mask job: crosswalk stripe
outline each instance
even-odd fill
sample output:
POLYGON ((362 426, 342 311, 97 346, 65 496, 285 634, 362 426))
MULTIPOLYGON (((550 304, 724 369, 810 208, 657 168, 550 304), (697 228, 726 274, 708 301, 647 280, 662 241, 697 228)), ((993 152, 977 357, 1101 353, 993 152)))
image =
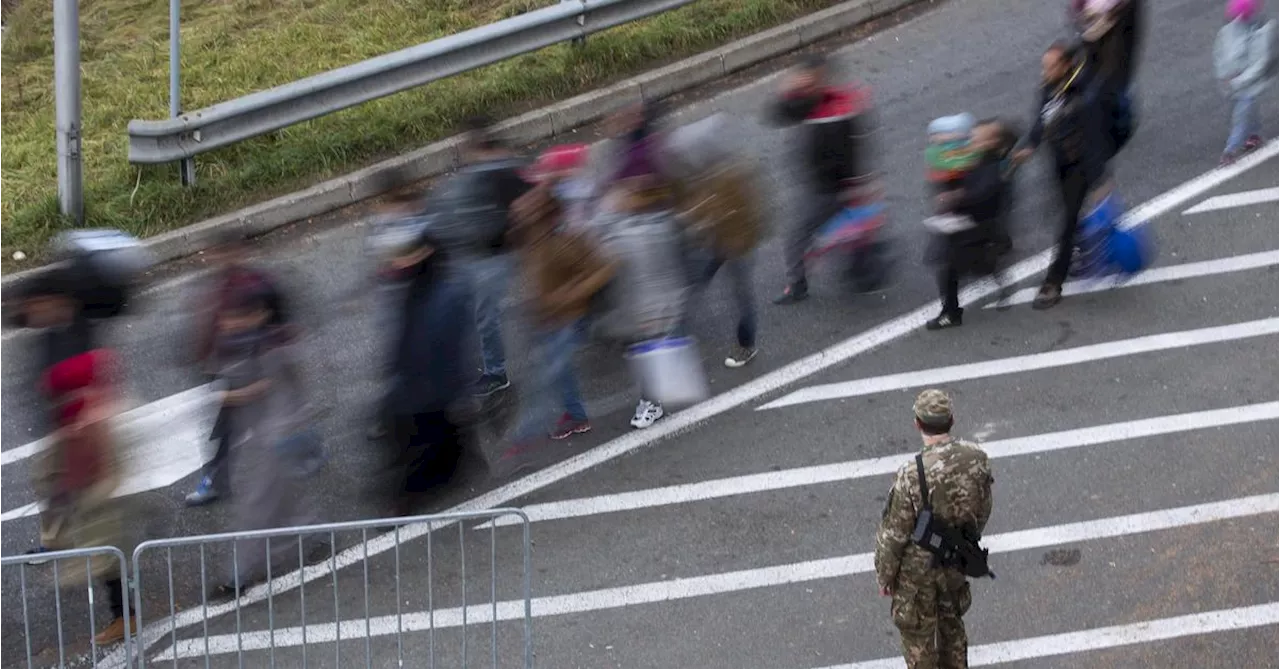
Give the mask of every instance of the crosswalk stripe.
MULTIPOLYGON (((1141 622, 969 647, 969 667, 987 666, 1031 659, 1065 655, 1212 633, 1280 624, 1280 602, 1220 610, 1141 622)), ((871 661, 825 667, 822 669, 904 669, 904 659, 895 657, 871 661)))
MULTIPOLYGON (((1121 282, 1114 279, 1072 281, 1063 285, 1063 296, 1070 296, 1193 278, 1243 271, 1277 265, 1280 261, 1280 251, 1265 251, 1256 253, 1150 269, 1121 282)), ((1019 290, 1002 303, 1007 305, 1023 304, 1032 302, 1039 290, 1033 287, 1019 290)), ((982 308, 989 309, 997 308, 1001 302, 992 302, 982 308)))
MULTIPOLYGON (((903 463, 908 461, 913 454, 904 453, 890 456, 708 480, 691 483, 530 505, 522 508, 531 523, 612 513, 799 487, 845 481, 893 473, 903 463)), ((1269 402, 1212 410, 1163 416, 983 443, 983 447, 990 458, 1001 458, 1095 445, 1257 421, 1277 421, 1280 417, 1280 402, 1269 402)), ((520 518, 506 517, 476 526, 476 530, 520 524, 520 518)))
MULTIPOLYGON (((128 410, 120 414, 115 420, 121 423, 136 423, 149 426, 157 421, 170 422, 186 419, 190 413, 207 405, 210 401, 212 386, 207 384, 192 388, 128 410)), ((15 448, 0 451, 0 469, 31 457, 47 447, 50 441, 48 436, 15 448)))
MULTIPOLYGON (((539 597, 532 600, 532 617, 559 616, 701 597, 874 572, 874 554, 864 553, 790 564, 596 590, 565 595, 539 597)), ((994 554, 1145 533, 1276 512, 1280 505, 1279 494, 1269 494, 987 536, 982 543, 994 554)), ((490 623, 495 620, 506 621, 522 619, 525 609, 525 600, 507 600, 496 605, 483 604, 403 614, 341 621, 340 632, 343 640, 455 627, 490 623)), ((155 660, 166 661, 178 657, 204 657, 207 642, 209 655, 303 645, 303 627, 290 627, 268 631, 255 631, 183 640, 161 652, 155 660)), ((332 623, 306 625, 307 644, 335 642, 339 628, 332 623)))
POLYGON ((1267 318, 1248 322, 1147 336, 1049 352, 993 360, 808 387, 756 408, 759 411, 929 385, 934 386, 951 382, 1045 369, 1140 354, 1255 337, 1280 332, 1280 318, 1267 318))
POLYGON ((1188 215, 1241 207, 1268 202, 1272 202, 1280 199, 1280 188, 1273 187, 1212 197, 1184 211, 1182 215, 1188 215))

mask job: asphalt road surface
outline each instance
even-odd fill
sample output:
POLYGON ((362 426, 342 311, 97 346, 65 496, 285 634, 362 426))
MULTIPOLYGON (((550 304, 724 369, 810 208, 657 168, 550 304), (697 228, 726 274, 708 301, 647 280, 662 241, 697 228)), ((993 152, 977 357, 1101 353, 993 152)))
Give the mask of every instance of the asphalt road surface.
MULTIPOLYGON (((974 666, 1276 666, 1277 284, 1276 145, 1231 170, 1212 170, 1225 136, 1227 108, 1215 91, 1209 54, 1221 9, 1190 0, 1154 3, 1139 81, 1141 128, 1114 166, 1125 198, 1159 241, 1155 267, 1118 287, 1081 283, 1051 312, 1033 312, 1023 291, 1010 311, 988 310, 993 286, 973 286, 963 328, 932 334, 919 327, 937 311, 932 279, 918 261, 923 242, 922 142, 928 119, 961 110, 1024 119, 1030 112, 1040 50, 1064 29, 1060 8, 1010 0, 956 1, 838 51, 843 64, 874 88, 883 128, 878 138, 902 264, 891 291, 850 297, 819 273, 809 302, 789 307, 768 306, 782 268, 776 243, 760 251, 761 354, 749 368, 728 371, 718 364, 732 340, 733 308, 718 285, 705 300, 696 324, 715 397, 637 433, 626 426, 636 396, 616 352, 590 347, 578 359, 595 431, 547 449, 545 469, 512 483, 473 476, 434 502, 439 510, 521 507, 529 516, 533 649, 543 667, 900 667, 887 602, 876 596, 869 555, 890 475, 919 443, 910 426, 909 401, 923 387, 939 386, 954 394, 960 433, 983 440, 995 459, 997 499, 988 539, 999 580, 977 582, 969 622, 974 666)), ((226 544, 173 549, 171 580, 162 549, 143 559, 143 640, 152 660, 179 657, 182 665, 254 666, 318 666, 432 666, 503 666, 521 666, 523 527, 506 519, 496 526, 407 527, 401 541, 373 529, 335 533, 336 548, 304 573, 283 576, 271 597, 251 589, 240 606, 202 607, 201 584, 217 582, 229 554, 226 544)), ((130 364, 131 424, 141 440, 130 466, 131 541, 221 531, 228 508, 184 509, 181 498, 194 485, 209 416, 196 374, 180 361, 193 280, 185 274, 151 289, 146 312, 110 333, 130 364)), ((321 426, 334 465, 315 484, 325 518, 339 522, 378 515, 364 494, 371 457, 363 433, 375 384, 371 364, 378 336, 366 304, 344 309, 361 273, 360 226, 345 226, 266 253, 261 259, 298 289, 312 332, 308 360, 326 416, 321 426)), ((4 569, 3 650, 7 666, 24 666, 28 641, 37 666, 56 666, 60 634, 66 655, 88 666, 88 607, 84 589, 66 589, 55 603, 52 566, 4 569)), ((5 333, 3 385, 3 553, 11 556, 32 546, 37 533, 26 469, 39 436, 24 335, 5 333)), ((1041 163, 1021 173, 1015 227, 1021 288, 1035 288, 1058 209, 1041 163)), ((786 157, 790 135, 751 125, 740 141, 763 157, 781 225, 797 203, 786 157)), ((778 83, 770 76, 674 112, 679 122, 722 109, 750 123, 778 83)), ((507 331, 515 390, 528 376, 527 345, 515 310, 507 331)), ((510 416, 500 411, 487 425, 486 450, 496 454, 510 416)), ((1261 105, 1265 134, 1275 136, 1275 93, 1261 105)), ((100 665, 121 666, 118 647, 100 665)))

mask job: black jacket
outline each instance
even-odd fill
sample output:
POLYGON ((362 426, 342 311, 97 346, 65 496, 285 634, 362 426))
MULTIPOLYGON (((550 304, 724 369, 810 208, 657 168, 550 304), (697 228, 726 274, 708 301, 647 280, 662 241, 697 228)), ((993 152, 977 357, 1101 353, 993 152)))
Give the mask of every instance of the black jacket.
POLYGON ((962 273, 984 275, 993 272, 999 258, 1009 252, 1012 246, 1007 226, 1009 213, 1012 207, 1012 185, 1002 157, 989 155, 963 177, 959 186, 963 191, 962 197, 952 208, 953 213, 969 217, 975 224, 973 228, 944 236, 938 235, 932 242, 926 260, 936 264, 944 264, 962 273))
POLYGON ((391 416, 407 416, 448 410, 465 395, 474 368, 470 333, 474 322, 474 310, 468 282, 454 275, 441 251, 421 265, 418 273, 411 279, 404 296, 403 311, 392 353, 392 380, 384 408, 391 416))
POLYGON ((805 170, 813 188, 821 194, 837 194, 852 180, 867 176, 860 149, 866 140, 865 118, 861 96, 857 92, 828 89, 816 95, 784 97, 773 105, 768 115, 772 123, 785 126, 803 124, 806 130, 802 152, 805 170))
POLYGON ((1093 72, 1082 62, 1076 64, 1064 82, 1045 85, 1041 88, 1034 121, 1028 135, 1022 144, 1037 147, 1043 142, 1049 143, 1060 178, 1068 171, 1082 171, 1089 183, 1095 183, 1104 175, 1110 144, 1108 127, 1097 98, 1091 95, 1093 72))

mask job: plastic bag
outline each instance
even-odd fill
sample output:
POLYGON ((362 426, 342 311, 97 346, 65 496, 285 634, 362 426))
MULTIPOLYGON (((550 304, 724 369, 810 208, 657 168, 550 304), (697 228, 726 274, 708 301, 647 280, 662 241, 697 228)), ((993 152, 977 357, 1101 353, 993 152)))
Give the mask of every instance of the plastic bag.
POLYGON ((1125 212, 1123 202, 1113 190, 1102 196, 1095 205, 1080 221, 1072 262, 1071 275, 1083 278, 1096 278, 1117 274, 1127 277, 1140 272, 1149 266, 1154 253, 1152 236, 1146 224, 1123 229, 1117 224, 1125 212))
POLYGON ((628 348, 626 357, 643 390, 645 398, 666 405, 687 405, 696 403, 709 396, 709 387, 694 340, 688 337, 669 337, 645 341, 628 348))

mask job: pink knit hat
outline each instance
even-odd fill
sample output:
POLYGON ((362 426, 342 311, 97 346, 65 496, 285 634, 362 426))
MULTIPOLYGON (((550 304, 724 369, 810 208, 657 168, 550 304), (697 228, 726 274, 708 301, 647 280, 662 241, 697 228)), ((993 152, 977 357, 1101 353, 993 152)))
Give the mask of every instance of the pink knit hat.
POLYGON ((1258 10, 1258 4, 1257 0, 1227 0, 1226 17, 1229 20, 1238 20, 1236 19, 1248 20, 1252 19, 1258 10))

